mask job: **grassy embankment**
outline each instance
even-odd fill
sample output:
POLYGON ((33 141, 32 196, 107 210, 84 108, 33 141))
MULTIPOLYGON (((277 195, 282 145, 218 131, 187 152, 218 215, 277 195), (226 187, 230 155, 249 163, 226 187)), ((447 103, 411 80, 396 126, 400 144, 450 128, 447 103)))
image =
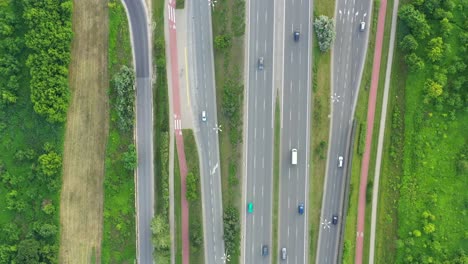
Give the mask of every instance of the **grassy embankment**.
MULTIPOLYGON (((102 263, 133 263, 136 258, 135 227, 135 185, 133 172, 124 168, 123 155, 128 150, 128 146, 134 143, 132 130, 124 132, 118 128, 117 119, 117 112, 115 104, 117 97, 115 88, 109 79, 110 117, 109 136, 106 151, 106 168, 104 186, 105 190, 104 209, 104 229, 102 247, 102 263)), ((130 36, 126 13, 120 1, 112 1, 109 5, 109 45, 108 66, 110 79, 120 70, 123 65, 132 68, 132 54, 130 40, 130 36)))
MULTIPOLYGON (((31 101, 30 78, 29 69, 26 65, 26 59, 32 52, 24 46, 24 38, 29 30, 24 19, 21 1, 0 0, 0 10, 2 14, 1 25, 3 29, 0 35, 0 57, 3 62, 0 66, 0 84, 5 85, 0 88, 2 95, 6 88, 14 93, 16 99, 8 104, 3 96, 0 101, 0 176, 2 180, 0 184, 0 225, 3 229, 0 233, 0 254, 4 263, 22 262, 26 258, 17 258, 21 253, 38 255, 45 260, 57 261, 58 257, 59 237, 59 195, 61 184, 61 158, 63 150, 64 125, 60 123, 53 124, 46 122, 45 118, 36 114, 31 101), (53 172, 50 176, 44 175, 40 161, 40 156, 52 153, 58 154, 58 163, 52 162, 53 172), (16 17, 13 21, 3 20, 3 15, 16 17), (17 81, 10 83, 12 75, 17 81), (46 143, 50 143, 51 149, 46 148, 46 143), (3 23, 8 24, 6 29, 3 23)), ((62 55, 69 57, 68 51, 64 50, 62 55)), ((37 33, 40 27, 35 27, 37 33)))
MULTIPOLYGON (((357 210, 362 159, 365 146, 365 141, 367 122, 368 98, 370 88, 374 55, 377 21, 380 4, 380 2, 373 3, 372 20, 372 24, 368 27, 371 31, 369 37, 368 49, 365 62, 357 105, 356 106, 355 119, 357 123, 355 134, 353 149, 353 155, 350 185, 348 195, 349 195, 347 216, 345 226, 343 263, 354 263, 357 220, 357 210)), ((387 64, 392 12, 393 4, 393 0, 388 0, 387 5, 380 71, 375 114, 372 144, 369 165, 366 196, 366 208, 364 240, 363 261, 368 261, 370 230, 371 204, 372 199, 373 181, 375 170, 375 162, 379 129, 386 68, 387 64)))
POLYGON ((243 38, 245 27, 245 2, 242 0, 229 0, 225 1, 218 1, 213 11, 213 38, 224 39, 219 41, 220 45, 214 45, 215 72, 217 101, 218 121, 223 127, 223 131, 219 134, 222 184, 223 202, 223 206, 224 212, 231 207, 235 210, 228 210, 233 213, 229 217, 236 219, 233 230, 229 233, 234 235, 231 237, 225 237, 225 242, 226 248, 231 257, 231 263, 238 263, 240 252, 240 215, 239 211, 242 194, 241 183, 242 164, 241 159, 242 143, 243 89, 243 78, 242 78, 244 62, 243 54, 244 54, 243 38))
MULTIPOLYGON (((315 262, 320 222, 320 218, 326 166, 329 132, 330 97, 331 81, 330 77, 331 69, 331 52, 322 53, 319 49, 315 31, 312 31, 314 35, 312 58, 312 90, 313 88, 312 99, 311 132, 310 161, 311 167, 310 171, 309 194, 309 233, 309 262, 315 262)), ((334 14, 335 1, 318 0, 314 4, 314 17, 321 15, 325 15, 332 18, 334 14)))

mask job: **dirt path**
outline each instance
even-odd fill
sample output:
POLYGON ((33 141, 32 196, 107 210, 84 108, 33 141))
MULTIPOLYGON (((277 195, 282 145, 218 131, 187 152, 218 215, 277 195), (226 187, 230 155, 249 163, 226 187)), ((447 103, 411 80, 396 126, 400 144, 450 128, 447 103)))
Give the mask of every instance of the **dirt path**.
POLYGON ((365 222, 366 193, 368 173, 372 139, 376 104, 376 100, 381 60, 383 37, 385 21, 387 1, 383 0, 380 5, 378 17, 375 51, 374 52, 373 66, 369 99, 368 108, 367 121, 366 136, 365 149, 362 161, 359 194, 357 230, 355 260, 354 264, 361 264, 362 262, 365 222))
POLYGON ((74 0, 73 23, 74 36, 72 46, 72 57, 69 76, 72 95, 67 120, 64 145, 63 182, 60 211, 61 233, 59 263, 100 263, 102 231, 103 191, 105 148, 108 132, 108 105, 107 92, 108 88, 107 55, 108 22, 107 9, 107 1, 83 0, 74 0))

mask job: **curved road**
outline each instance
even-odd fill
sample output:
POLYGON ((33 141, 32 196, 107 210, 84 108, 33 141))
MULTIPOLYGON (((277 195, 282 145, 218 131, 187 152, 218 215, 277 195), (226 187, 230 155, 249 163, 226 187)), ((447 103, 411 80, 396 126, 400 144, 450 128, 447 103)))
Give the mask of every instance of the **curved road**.
POLYGON ((138 160, 137 175, 137 184, 136 188, 137 198, 137 259, 138 263, 153 263, 153 248, 151 240, 151 233, 150 226, 154 213, 154 189, 153 144, 153 99, 151 83, 151 56, 148 21, 145 4, 143 0, 122 0, 126 10, 130 26, 132 41, 132 46, 134 59, 134 63, 136 70, 136 144, 138 160))
POLYGON ((194 115, 193 119, 199 152, 200 162, 200 173, 202 196, 203 220, 205 259, 205 264, 210 264, 223 263, 222 259, 224 255, 223 219, 220 166, 219 147, 219 140, 217 130, 213 129, 217 126, 216 92, 215 88, 211 17, 210 7, 205 0, 186 1, 188 38, 188 60, 190 80, 190 89, 193 100, 192 108, 194 115), (201 121, 201 112, 206 110, 206 122, 201 121))
POLYGON ((353 117, 358 94, 364 59, 366 54, 369 28, 369 21, 371 4, 370 0, 338 0, 336 4, 336 38, 334 43, 332 59, 332 90, 331 99, 332 107, 330 135, 327 165, 324 187, 324 194, 322 199, 321 224, 319 233, 316 263, 338 263, 340 234, 343 220, 342 212, 344 195, 345 179, 348 161, 347 153, 349 144, 348 140, 352 126, 353 117), (344 156, 343 168, 338 167, 338 156, 344 156), (360 21, 366 22, 366 28, 364 32, 359 31, 360 21), (332 215, 338 215, 338 225, 332 225, 332 215))

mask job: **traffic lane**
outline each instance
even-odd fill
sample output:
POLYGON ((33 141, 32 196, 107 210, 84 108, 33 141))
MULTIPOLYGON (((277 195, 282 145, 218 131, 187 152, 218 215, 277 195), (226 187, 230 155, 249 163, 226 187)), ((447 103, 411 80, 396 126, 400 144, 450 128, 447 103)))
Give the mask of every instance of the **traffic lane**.
POLYGON ((263 92, 264 85, 263 82, 254 80, 249 87, 254 89, 249 90, 249 112, 254 114, 249 117, 249 138, 247 166, 248 166, 247 189, 247 203, 253 202, 254 212, 248 215, 251 221, 247 221, 247 242, 246 240, 247 247, 246 252, 247 260, 253 261, 255 257, 254 246, 257 242, 258 236, 258 229, 259 217, 261 213, 257 212, 256 208, 259 204, 257 189, 262 185, 263 178, 261 174, 265 173, 260 169, 262 158, 260 151, 262 146, 263 136, 264 119, 262 117, 262 108, 258 108, 258 100, 264 97, 263 92))
POLYGON ((140 177, 137 177, 138 199, 138 231, 139 260, 145 263, 151 263, 153 250, 151 240, 150 226, 153 213, 152 186, 154 186, 152 180, 152 166, 153 154, 150 147, 152 142, 151 127, 151 121, 152 115, 151 108, 147 107, 152 105, 152 99, 150 85, 150 80, 147 78, 137 78, 136 82, 137 104, 137 140, 138 162, 137 172, 140 177))
POLYGON ((147 24, 145 11, 142 2, 138 1, 124 0, 128 10, 130 22, 130 26, 132 30, 133 39, 134 39, 132 44, 134 52, 136 67, 136 77, 149 77, 149 56, 147 24))

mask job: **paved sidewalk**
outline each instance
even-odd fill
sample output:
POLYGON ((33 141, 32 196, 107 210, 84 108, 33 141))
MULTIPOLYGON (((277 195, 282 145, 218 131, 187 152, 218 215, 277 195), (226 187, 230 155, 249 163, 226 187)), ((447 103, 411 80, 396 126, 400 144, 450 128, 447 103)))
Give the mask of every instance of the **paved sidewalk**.
POLYGON ((168 79, 172 96, 172 114, 171 119, 173 122, 175 127, 174 131, 177 150, 180 169, 181 181, 182 219, 182 260, 183 264, 189 264, 189 250, 188 227, 188 203, 186 199, 186 181, 187 169, 181 123, 182 123, 181 100, 179 65, 178 61, 177 34, 175 0, 169 0, 167 7, 168 21, 167 19, 168 33, 168 43, 166 51, 167 57, 166 63, 169 65, 168 70, 168 79))
POLYGON ((368 175, 370 155, 373 131, 376 102, 376 98, 380 71, 381 58, 383 38, 384 29, 386 12, 387 0, 382 0, 379 9, 377 30, 372 73, 371 84, 368 106, 366 136, 365 149, 362 161, 359 194, 357 230, 355 260, 354 264, 361 264, 362 262, 365 222, 366 191, 368 175))

